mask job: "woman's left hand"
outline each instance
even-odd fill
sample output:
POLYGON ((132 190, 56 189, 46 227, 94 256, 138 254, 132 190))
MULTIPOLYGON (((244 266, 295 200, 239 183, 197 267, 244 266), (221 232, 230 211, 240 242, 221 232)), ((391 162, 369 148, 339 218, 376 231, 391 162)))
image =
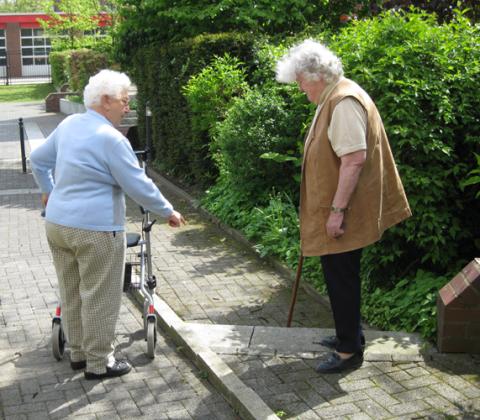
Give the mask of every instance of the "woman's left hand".
POLYGON ((332 238, 337 239, 343 235, 345 231, 343 225, 344 213, 330 213, 329 217, 327 221, 326 226, 327 236, 332 238))

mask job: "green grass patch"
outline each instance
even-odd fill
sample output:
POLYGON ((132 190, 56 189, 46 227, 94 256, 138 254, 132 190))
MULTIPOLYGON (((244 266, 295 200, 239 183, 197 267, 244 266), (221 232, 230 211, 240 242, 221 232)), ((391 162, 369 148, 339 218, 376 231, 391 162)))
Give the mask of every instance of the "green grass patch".
POLYGON ((40 101, 44 100, 49 93, 55 91, 53 84, 34 84, 30 85, 18 85, 0 86, 0 102, 27 102, 40 101))

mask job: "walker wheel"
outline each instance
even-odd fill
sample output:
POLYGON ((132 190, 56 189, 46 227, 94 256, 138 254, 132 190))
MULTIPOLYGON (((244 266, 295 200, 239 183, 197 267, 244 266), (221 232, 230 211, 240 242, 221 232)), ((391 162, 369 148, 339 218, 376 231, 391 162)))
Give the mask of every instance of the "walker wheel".
POLYGON ((148 357, 153 358, 151 359, 155 358, 155 350, 157 338, 156 335, 156 319, 154 318, 149 318, 147 322, 147 353, 148 357))
POLYGON ((63 330, 60 319, 54 319, 52 326, 52 349, 53 355, 57 361, 61 361, 63 359, 65 347, 65 342, 66 342, 63 330))

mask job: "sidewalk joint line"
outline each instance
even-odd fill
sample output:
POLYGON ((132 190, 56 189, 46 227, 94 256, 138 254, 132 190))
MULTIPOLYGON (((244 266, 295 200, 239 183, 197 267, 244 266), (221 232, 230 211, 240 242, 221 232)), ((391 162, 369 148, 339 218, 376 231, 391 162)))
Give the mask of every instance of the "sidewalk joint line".
POLYGON ((17 195, 38 194, 42 193, 41 192, 38 188, 25 188, 23 189, 16 189, 0 190, 0 196, 17 195))

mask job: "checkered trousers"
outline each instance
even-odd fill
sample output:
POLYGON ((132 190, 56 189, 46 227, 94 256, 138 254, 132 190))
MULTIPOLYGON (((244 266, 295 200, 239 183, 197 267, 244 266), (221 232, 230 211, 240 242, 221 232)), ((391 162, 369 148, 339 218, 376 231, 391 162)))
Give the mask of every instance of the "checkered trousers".
POLYGON ((120 308, 123 284, 126 246, 125 232, 102 232, 85 230, 63 226, 47 222, 46 227, 47 238, 56 270, 62 308, 62 323, 71 351, 71 361, 87 360, 87 371, 100 374, 105 372, 108 359, 113 355, 113 343, 115 336, 115 328, 120 308))

